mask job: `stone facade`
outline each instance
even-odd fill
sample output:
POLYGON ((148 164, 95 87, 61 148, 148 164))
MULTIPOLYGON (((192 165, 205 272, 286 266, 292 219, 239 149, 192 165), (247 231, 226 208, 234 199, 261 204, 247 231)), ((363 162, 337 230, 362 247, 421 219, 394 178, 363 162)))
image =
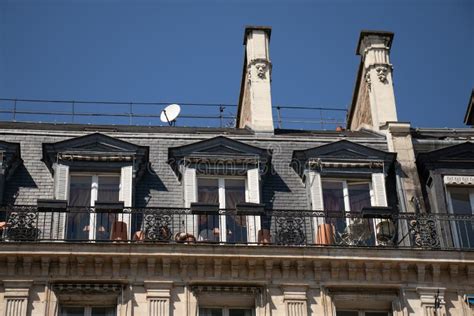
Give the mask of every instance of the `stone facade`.
MULTIPOLYGON (((269 28, 251 27, 244 32, 247 46, 237 128, 130 127, 1 122, 0 127, 0 149, 3 159, 1 163, 4 189, 0 211, 1 234, 0 245, 0 315, 11 316, 65 315, 64 308, 80 307, 83 315, 94 315, 94 308, 110 308, 103 315, 196 316, 209 314, 204 308, 217 308, 224 316, 237 311, 246 316, 358 315, 427 316, 465 316, 474 315, 468 297, 474 293, 474 248, 472 230, 473 214, 457 214, 449 191, 461 187, 470 190, 474 182, 474 149, 469 141, 474 135, 473 130, 412 129, 408 123, 397 122, 389 57, 392 35, 386 32, 362 32, 358 52, 363 58, 365 70, 359 73, 356 102, 350 111, 349 130, 298 132, 273 128, 271 117, 269 41, 269 28), (131 199, 114 216, 127 225, 138 223, 121 238, 74 240, 61 235, 68 227, 60 219, 73 214, 73 208, 57 206, 67 202, 68 185, 61 184, 61 168, 77 174, 102 173, 119 169, 121 190, 130 189, 131 199), (196 205, 197 177, 210 175, 246 180, 245 216, 256 217, 247 224, 256 233, 245 242, 232 243, 222 238, 214 242, 201 242, 193 231, 183 231, 191 226, 180 219, 194 219, 196 208, 212 208, 214 204, 196 205), (347 186, 365 184, 370 188, 370 206, 358 211, 345 208, 333 219, 323 189, 323 181, 343 184, 345 204, 353 207, 347 186), (146 214, 187 211, 177 220, 172 213, 169 226, 159 226, 154 239, 146 236, 146 219, 128 218, 133 210, 146 214), (134 145, 144 150, 139 159, 148 159, 142 173, 134 169, 137 156, 130 150, 134 145), (370 237, 356 239, 360 223, 370 225, 370 237), (77 139, 85 141, 63 151, 58 144, 77 139), (218 169, 219 163, 233 162, 232 171, 218 169), (87 142, 89 134, 101 141, 87 142), (64 201, 58 197, 58 188, 63 190, 64 201), (43 234, 46 227, 50 228, 55 234, 43 234), (19 144, 19 157, 12 144, 19 144), (188 240, 177 239, 183 232, 188 240), (127 169, 132 180, 126 183, 127 169)), ((86 209, 98 217, 99 204, 86 209)), ((220 218, 227 216, 220 204, 220 218)))

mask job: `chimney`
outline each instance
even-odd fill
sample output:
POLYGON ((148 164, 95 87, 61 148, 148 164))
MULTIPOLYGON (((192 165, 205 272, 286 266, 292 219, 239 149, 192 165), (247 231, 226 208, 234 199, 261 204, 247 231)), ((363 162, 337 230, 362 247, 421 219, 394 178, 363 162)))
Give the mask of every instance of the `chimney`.
POLYGON ((269 54, 269 44, 271 32, 271 28, 262 26, 246 26, 244 36, 245 53, 238 108, 236 128, 249 128, 257 133, 264 133, 273 134, 274 130, 272 113, 271 90, 271 70, 272 66, 269 54))
POLYGON ((361 56, 361 61, 358 72, 351 106, 348 113, 347 122, 348 129, 353 130, 357 130, 361 128, 367 128, 377 131, 388 122, 393 122, 397 121, 397 117, 392 76, 392 72, 393 68, 389 58, 391 46, 394 34, 390 32, 380 31, 362 31, 358 43, 356 54, 361 56))

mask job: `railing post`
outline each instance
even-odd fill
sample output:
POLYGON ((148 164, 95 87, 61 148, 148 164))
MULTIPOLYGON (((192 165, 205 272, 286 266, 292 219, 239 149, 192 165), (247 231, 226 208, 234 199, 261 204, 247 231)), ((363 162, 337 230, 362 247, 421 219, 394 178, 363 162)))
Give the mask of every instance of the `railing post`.
POLYGON ((14 123, 16 121, 16 117, 17 103, 17 99, 15 99, 14 102, 13 118, 14 123))
POLYGON ((277 106, 277 110, 278 122, 278 128, 281 129, 282 127, 281 109, 281 107, 279 106, 277 106))
POLYGON ((223 112, 225 108, 224 106, 219 106, 219 110, 220 112, 219 116, 220 120, 220 126, 222 129, 223 125, 223 112))
POLYGON ((133 104, 134 103, 130 102, 129 109, 129 125, 132 125, 132 120, 133 110, 132 112, 133 108, 133 104))
POLYGON ((72 123, 76 122, 75 121, 75 101, 72 101, 72 123))

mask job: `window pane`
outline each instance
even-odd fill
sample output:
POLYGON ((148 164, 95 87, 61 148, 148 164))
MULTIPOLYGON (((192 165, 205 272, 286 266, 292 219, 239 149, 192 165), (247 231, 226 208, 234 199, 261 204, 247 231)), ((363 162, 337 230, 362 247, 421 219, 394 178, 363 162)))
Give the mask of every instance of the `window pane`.
POLYGON ((91 196, 92 176, 71 176, 70 182, 69 205, 73 207, 68 215, 67 234, 67 239, 84 240, 89 239, 89 232, 90 228, 89 223, 90 216, 89 215, 89 210, 85 207, 90 206, 91 196))
MULTIPOLYGON (((120 180, 120 176, 98 176, 98 194, 97 201, 104 202, 119 202, 120 180)), ((96 213, 96 233, 95 240, 109 240, 111 237, 112 226, 118 214, 112 213, 96 213)))
POLYGON ((229 309, 229 316, 252 316, 252 310, 250 309, 229 309))
POLYGON ((336 314, 336 316, 359 316, 358 311, 337 311, 336 314))
POLYGON ((202 178, 198 179, 198 202, 207 203, 219 203, 218 188, 218 179, 205 179, 202 178))
POLYGON ((59 316, 84 316, 85 308, 83 307, 64 307, 64 306, 60 308, 59 316))
POLYGON ((361 212, 362 208, 371 206, 370 188, 368 183, 348 183, 348 187, 350 204, 350 212, 361 212))
MULTIPOLYGON (((200 215, 199 218, 199 228, 198 226, 199 235, 198 239, 201 241, 219 241, 219 221, 217 215, 200 215)), ((219 200, 218 179, 211 179, 200 178, 198 181, 198 202, 218 204, 219 200)))
POLYGON ((91 195, 92 177, 90 176, 71 176, 70 183, 70 190, 69 205, 74 206, 90 206, 91 195))
POLYGON ((119 202, 120 180, 120 176, 99 176, 98 191, 98 196, 97 200, 103 202, 119 202))
POLYGON ((469 195, 469 188, 461 187, 450 187, 449 190, 451 196, 453 211, 454 214, 464 215, 467 214, 471 216, 472 212, 469 195))
POLYGON ((115 316, 116 314, 116 308, 114 307, 92 307, 91 310, 91 316, 115 316))
MULTIPOLYGON (((229 215, 226 216, 227 238, 227 242, 245 243, 247 240, 247 233, 246 216, 229 215)), ((245 180, 235 179, 225 179, 225 195, 226 209, 235 209, 237 204, 240 203, 245 202, 245 180)))
MULTIPOLYGON (((464 187, 450 187, 449 191, 451 198, 453 210, 453 213, 459 215, 471 215, 472 211, 469 194, 471 189, 464 187)), ((455 223, 459 241, 462 248, 474 248, 474 226, 472 222, 473 221, 457 220, 453 222, 455 223)))
POLYGON ((326 212, 333 212, 344 211, 344 205, 343 186, 342 182, 323 181, 322 183, 323 191, 323 196, 324 208, 326 212))
POLYGON ((199 316, 223 316, 223 314, 222 309, 218 308, 199 308, 199 316))

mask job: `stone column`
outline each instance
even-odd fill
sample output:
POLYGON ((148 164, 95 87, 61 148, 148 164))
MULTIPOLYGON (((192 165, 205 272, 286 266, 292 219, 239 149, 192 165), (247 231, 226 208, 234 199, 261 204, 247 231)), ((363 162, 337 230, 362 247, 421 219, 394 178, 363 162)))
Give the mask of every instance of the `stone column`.
POLYGON ((148 311, 148 316, 170 316, 170 294, 172 286, 172 282, 165 282, 145 281, 145 288, 147 293, 148 311))
POLYGON ((4 281, 5 294, 4 292, 5 315, 12 316, 27 316, 29 292, 29 290, 32 284, 32 281, 4 281))
POLYGON ((307 286, 284 286, 282 289, 283 293, 283 297, 285 305, 286 313, 287 316, 304 316, 308 315, 307 302, 307 286))

